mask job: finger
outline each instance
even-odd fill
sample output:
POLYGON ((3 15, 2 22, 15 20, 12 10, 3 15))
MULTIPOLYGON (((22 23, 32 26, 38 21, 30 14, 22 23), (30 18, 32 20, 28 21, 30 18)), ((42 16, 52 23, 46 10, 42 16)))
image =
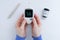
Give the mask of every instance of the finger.
POLYGON ((26 24, 26 20, 23 20, 23 21, 21 25, 22 28, 25 28, 26 24))
POLYGON ((36 20, 38 25, 40 25, 40 20, 37 14, 34 15, 34 16, 36 20))
POLYGON ((32 23, 33 21, 33 26, 37 24, 36 19, 34 17, 33 19, 32 23))
POLYGON ((33 25, 34 25, 32 21, 31 24, 31 25, 33 29, 33 25))
POLYGON ((26 32, 27 24, 28 23, 26 23, 24 28, 26 32))
POLYGON ((16 27, 20 27, 21 21, 23 20, 23 16, 25 15, 22 14, 17 21, 16 25, 18 26, 16 27))

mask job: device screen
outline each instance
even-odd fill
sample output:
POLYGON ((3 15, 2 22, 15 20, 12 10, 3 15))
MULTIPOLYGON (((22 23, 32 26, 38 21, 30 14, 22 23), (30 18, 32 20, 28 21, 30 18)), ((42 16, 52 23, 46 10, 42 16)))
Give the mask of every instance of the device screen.
POLYGON ((31 9, 26 9, 25 12, 25 17, 33 17, 33 10, 31 9))

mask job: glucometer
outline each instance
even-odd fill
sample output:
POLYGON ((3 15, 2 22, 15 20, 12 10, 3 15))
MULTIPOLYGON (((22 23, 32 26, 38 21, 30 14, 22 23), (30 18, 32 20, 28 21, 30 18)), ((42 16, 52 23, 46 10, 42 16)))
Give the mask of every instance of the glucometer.
POLYGON ((32 22, 33 16, 33 9, 25 9, 25 16, 24 17, 27 22, 27 24, 30 24, 32 22))

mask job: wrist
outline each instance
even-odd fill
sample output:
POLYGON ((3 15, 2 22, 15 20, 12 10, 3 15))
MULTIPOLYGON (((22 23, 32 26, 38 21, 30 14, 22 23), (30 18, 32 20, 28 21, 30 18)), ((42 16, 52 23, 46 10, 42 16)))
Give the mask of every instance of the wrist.
POLYGON ((17 33, 18 36, 22 37, 26 37, 26 35, 22 33, 17 33))
POLYGON ((32 36, 34 37, 38 37, 42 34, 41 33, 40 31, 36 31, 32 33, 32 36))
POLYGON ((33 34, 33 37, 38 37, 42 34, 33 34))
POLYGON ((16 35, 16 40, 25 40, 25 37, 21 37, 18 35, 16 35))
POLYGON ((40 36, 36 37, 32 36, 33 38, 33 40, 42 40, 41 34, 40 36))

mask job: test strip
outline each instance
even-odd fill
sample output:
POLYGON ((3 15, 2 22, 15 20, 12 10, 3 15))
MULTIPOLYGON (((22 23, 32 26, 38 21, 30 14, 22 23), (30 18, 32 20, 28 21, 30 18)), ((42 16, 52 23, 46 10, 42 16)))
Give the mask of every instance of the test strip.
POLYGON ((11 13, 8 17, 9 20, 13 15, 20 5, 20 3, 18 3, 11 13))

